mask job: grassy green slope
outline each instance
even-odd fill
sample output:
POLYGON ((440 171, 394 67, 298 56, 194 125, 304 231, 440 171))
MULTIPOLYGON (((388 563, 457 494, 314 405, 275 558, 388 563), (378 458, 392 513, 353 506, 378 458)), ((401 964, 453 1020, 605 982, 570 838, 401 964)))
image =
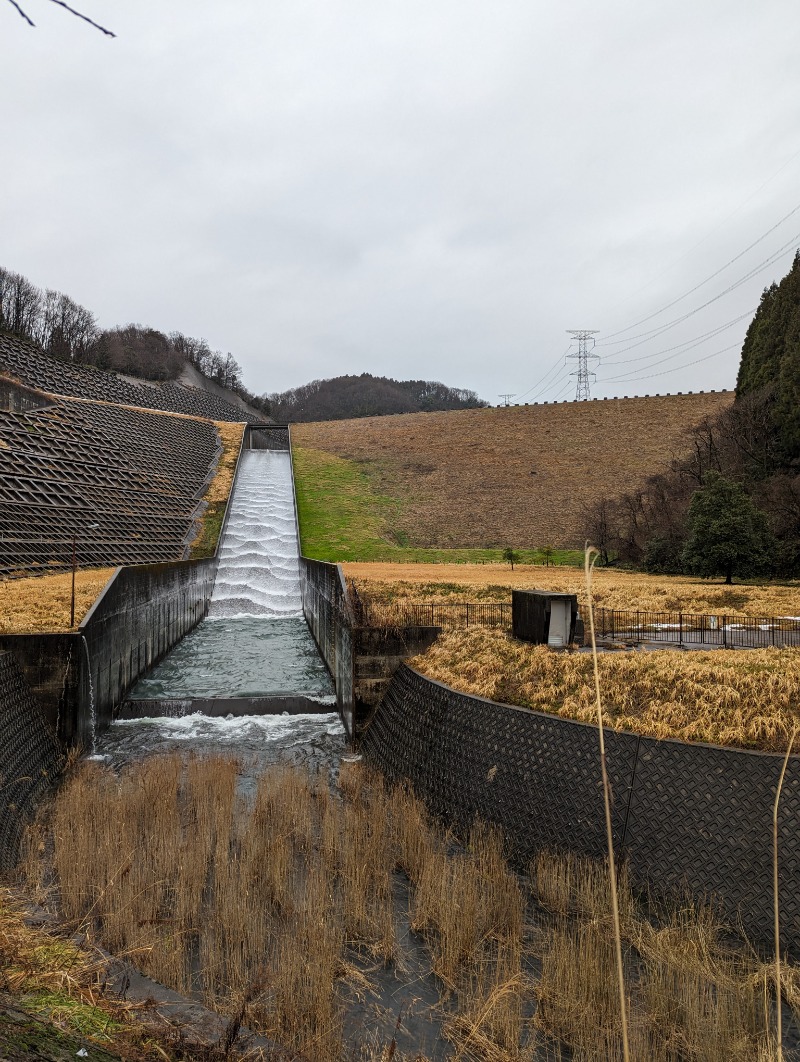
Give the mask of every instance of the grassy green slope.
MULTIPOLYGON (((376 492, 359 464, 317 449, 293 447, 295 483, 302 549, 306 557, 328 561, 380 561, 442 563, 468 563, 497 562, 502 560, 502 549, 455 548, 449 549, 409 547, 395 528, 401 502, 397 499, 376 492)), ((552 557, 552 562, 562 564, 581 563, 582 553, 557 550, 552 557)), ((527 549, 517 551, 520 563, 543 563, 542 551, 527 549)))

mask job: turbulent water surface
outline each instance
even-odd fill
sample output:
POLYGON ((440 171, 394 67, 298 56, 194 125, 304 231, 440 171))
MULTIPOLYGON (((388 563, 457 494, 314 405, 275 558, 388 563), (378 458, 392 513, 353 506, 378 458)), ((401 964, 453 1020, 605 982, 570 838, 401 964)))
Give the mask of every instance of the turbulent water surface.
POLYGON ((96 755, 106 759, 118 768, 151 755, 177 752, 198 755, 221 754, 241 758, 244 778, 251 783, 266 766, 280 762, 308 766, 314 769, 336 768, 346 747, 345 732, 337 713, 266 716, 249 716, 234 718, 212 718, 197 714, 180 718, 149 718, 116 722, 97 739, 96 755))
POLYGON ((208 618, 186 637, 132 690, 129 699, 262 696, 281 693, 305 694, 332 702, 334 694, 332 682, 310 635, 301 610, 298 546, 295 525, 290 454, 259 450, 243 452, 221 547, 219 565, 208 618))

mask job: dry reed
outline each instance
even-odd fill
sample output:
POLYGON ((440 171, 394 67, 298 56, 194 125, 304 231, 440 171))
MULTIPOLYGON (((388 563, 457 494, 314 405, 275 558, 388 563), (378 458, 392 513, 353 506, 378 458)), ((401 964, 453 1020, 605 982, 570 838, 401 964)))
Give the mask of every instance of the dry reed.
MULTIPOLYGON (((719 1062, 774 1058, 770 1032, 771 1008, 768 999, 769 966, 758 961, 748 949, 735 950, 709 906, 686 901, 666 908, 651 900, 644 909, 636 904, 624 873, 619 878, 621 932, 625 942, 624 967, 629 1000, 631 1057, 636 1060, 719 1062)), ((551 1037, 558 1037, 573 1047, 576 1058, 621 1059, 622 1048, 613 927, 606 874, 602 865, 570 855, 562 856, 540 853, 530 871, 535 894, 549 909, 559 912, 546 936, 541 978, 537 985, 537 1025, 551 1037)))
MULTIPOLYGON (((756 650, 625 652, 601 655, 598 663, 604 698, 604 721, 607 726, 659 738, 676 738, 784 753, 794 727, 800 724, 800 655, 793 649, 760 649, 756 650)), ((587 722, 597 722, 592 682, 592 659, 586 654, 556 654, 544 647, 525 644, 502 632, 483 629, 445 632, 427 652, 411 663, 426 675, 463 692, 587 722)))
MULTIPOLYGON (((361 596, 371 604, 431 601, 510 601, 512 589, 540 589, 577 594, 581 605, 586 601, 583 574, 580 568, 518 565, 513 572, 507 564, 425 564, 349 563, 343 565, 345 573, 355 584, 361 596)), ((800 615, 800 583, 737 584, 732 586, 683 576, 659 576, 609 569, 595 569, 593 576, 595 606, 613 609, 745 616, 800 615)))
MULTIPOLYGON (((408 878, 410 920, 428 945, 430 967, 439 978, 444 1034, 460 1062, 528 1062, 543 1040, 558 1055, 562 1041, 577 1059, 617 1058, 620 1047, 619 1004, 613 970, 614 943, 605 864, 540 852, 525 879, 509 869, 500 833, 477 822, 463 847, 454 843, 406 787, 388 788, 359 764, 342 764, 338 794, 325 777, 287 766, 268 769, 249 798, 238 792, 236 760, 166 756, 128 768, 118 776, 94 762, 81 766, 68 780, 51 814, 51 842, 32 832, 29 863, 52 859, 63 915, 134 961, 147 973, 238 1018, 310 1062, 352 1058, 387 1061, 392 1039, 344 1045, 345 1012, 358 956, 376 964, 369 976, 360 969, 357 991, 368 992, 375 969, 400 962, 396 915, 390 898, 396 867, 408 878), (534 985, 530 972, 532 954, 541 957, 541 979, 534 985)), ((631 1016, 631 1057, 666 1061, 768 1058, 766 969, 746 953, 732 953, 708 907, 639 908, 622 867, 617 886, 631 1016), (710 1030, 720 1046, 707 1044, 710 1030)), ((787 999, 795 998, 796 971, 783 973, 787 999)), ((34 865, 28 881, 39 882, 48 876, 34 865)))

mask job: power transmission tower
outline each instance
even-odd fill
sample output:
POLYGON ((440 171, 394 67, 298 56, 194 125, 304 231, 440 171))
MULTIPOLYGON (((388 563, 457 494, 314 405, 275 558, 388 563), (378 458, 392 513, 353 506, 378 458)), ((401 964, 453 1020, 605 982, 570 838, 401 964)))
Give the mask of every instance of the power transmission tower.
POLYGON ((505 393, 497 396, 504 400, 502 404, 506 407, 510 405, 510 398, 515 397, 515 393, 505 393))
POLYGON ((592 337, 596 334, 598 330, 567 330, 578 342, 578 352, 567 356, 571 359, 577 359, 577 370, 569 375, 577 376, 576 401, 590 400, 590 377, 595 378, 595 373, 589 370, 588 364, 590 359, 599 360, 599 355, 592 353, 595 342, 592 337), (592 345, 592 349, 587 348, 590 341, 592 345))

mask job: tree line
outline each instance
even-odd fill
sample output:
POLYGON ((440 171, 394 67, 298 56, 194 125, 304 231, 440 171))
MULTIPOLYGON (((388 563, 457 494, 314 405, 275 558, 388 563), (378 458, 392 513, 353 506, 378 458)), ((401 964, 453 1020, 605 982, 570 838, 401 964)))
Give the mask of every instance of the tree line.
POLYGON ((318 421, 357 418, 393 414, 483 407, 487 405, 473 391, 449 387, 437 381, 414 380, 404 381, 363 373, 359 375, 346 375, 324 380, 315 380, 305 385, 280 393, 269 394, 268 398, 273 416, 278 422, 318 421))
POLYGON ((165 381, 177 379, 188 362, 209 379, 239 395, 253 407, 268 415, 269 404, 264 396, 256 396, 243 385, 241 367, 232 354, 211 349, 206 340, 194 338, 177 331, 166 333, 136 323, 104 330, 99 327, 94 314, 62 292, 39 288, 23 275, 0 267, 0 330, 31 341, 56 359, 150 380, 165 381))
POLYGON ((651 572, 725 576, 726 580, 763 574, 791 577, 800 575, 800 251, 786 277, 766 288, 743 345, 734 402, 727 410, 698 424, 692 431, 686 453, 667 472, 651 477, 641 486, 623 495, 598 501, 585 511, 585 532, 599 548, 603 559, 642 567, 651 572))

